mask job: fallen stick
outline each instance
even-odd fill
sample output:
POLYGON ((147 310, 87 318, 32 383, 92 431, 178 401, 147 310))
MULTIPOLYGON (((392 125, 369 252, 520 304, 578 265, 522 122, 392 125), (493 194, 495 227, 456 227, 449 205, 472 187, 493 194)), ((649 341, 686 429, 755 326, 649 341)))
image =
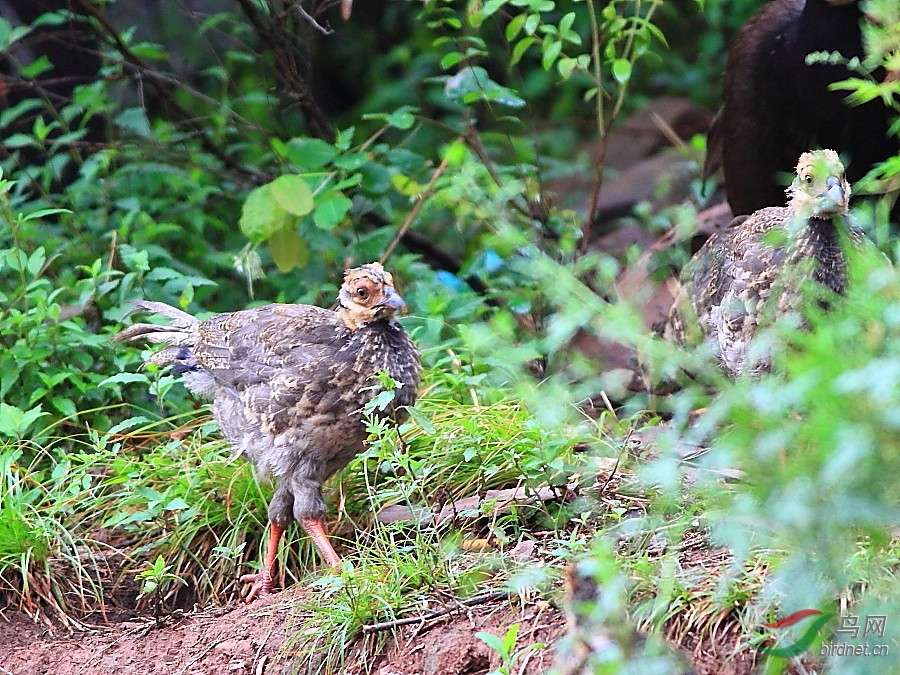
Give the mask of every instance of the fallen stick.
POLYGON ((509 597, 513 594, 508 591, 489 591, 458 602, 456 605, 433 611, 423 615, 402 618, 363 626, 362 633, 368 634, 416 623, 423 623, 457 611, 462 607, 470 607, 499 599, 504 599, 509 597))

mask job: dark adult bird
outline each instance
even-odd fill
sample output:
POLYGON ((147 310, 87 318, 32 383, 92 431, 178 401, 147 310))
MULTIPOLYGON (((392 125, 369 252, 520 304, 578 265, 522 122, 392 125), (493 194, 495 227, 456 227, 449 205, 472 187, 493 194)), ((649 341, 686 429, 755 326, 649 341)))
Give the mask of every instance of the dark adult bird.
POLYGON ((850 190, 841 161, 834 150, 820 150, 800 155, 794 181, 788 189, 788 206, 763 208, 750 215, 736 218, 728 227, 709 238, 681 272, 681 284, 665 328, 665 336, 682 344, 694 344, 704 339, 710 340, 725 372, 731 376, 766 371, 769 366, 766 358, 748 361, 750 345, 759 327, 790 311, 800 308, 804 298, 802 290, 804 281, 810 279, 838 294, 844 294, 848 283, 847 247, 869 251, 881 259, 881 255, 847 219, 850 190))
MULTIPOLYGON (((847 178, 854 184, 875 165, 900 151, 897 136, 887 134, 892 113, 879 98, 855 107, 846 101, 847 91, 829 89, 830 85, 856 75, 844 66, 821 63, 806 64, 807 56, 814 52, 837 52, 848 59, 864 57, 860 25, 865 18, 857 0, 772 0, 746 23, 731 44, 725 72, 722 105, 709 132, 705 176, 722 167, 728 202, 735 215, 748 214, 764 207, 782 205, 784 184, 780 177, 790 174, 797 157, 809 148, 824 147, 836 149, 848 162, 847 178)), ((885 73, 876 70, 875 78, 882 79, 885 73)), ((894 218, 900 214, 895 206, 894 218)))
POLYGON ((191 391, 212 397, 215 420, 236 454, 242 454, 253 463, 257 478, 273 477, 278 485, 269 505, 270 537, 261 572, 242 577, 243 582, 252 584, 247 601, 272 592, 273 569, 280 537, 291 521, 299 521, 329 564, 336 565, 341 561, 325 534, 323 523, 326 505, 321 492, 322 483, 364 449, 367 434, 362 417, 363 408, 374 396, 375 375, 384 371, 398 384, 392 404, 378 414, 403 416, 402 407, 415 403, 420 369, 419 352, 394 315, 406 305, 394 288, 392 276, 377 262, 346 271, 339 294, 337 311, 296 304, 272 304, 248 310, 218 314, 202 322, 187 313, 159 302, 139 302, 136 310, 170 319, 167 325, 142 323, 130 326, 116 336, 117 341, 162 343, 168 346, 152 355, 147 363, 173 365, 191 391))

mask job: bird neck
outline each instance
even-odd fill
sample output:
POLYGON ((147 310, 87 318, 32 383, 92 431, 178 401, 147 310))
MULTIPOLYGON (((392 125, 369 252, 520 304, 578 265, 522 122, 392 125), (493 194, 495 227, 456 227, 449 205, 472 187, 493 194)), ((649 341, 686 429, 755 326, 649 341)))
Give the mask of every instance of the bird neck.
POLYGON ((342 306, 338 308, 338 312, 344 324, 352 333, 364 327, 378 323, 384 323, 390 321, 390 317, 378 316, 374 310, 369 313, 363 313, 359 311, 352 311, 342 306))
POLYGON ((816 264, 812 271, 812 278, 817 282, 829 288, 836 293, 843 294, 847 287, 846 260, 842 246, 842 238, 840 232, 840 215, 837 220, 817 217, 810 217, 796 244, 796 253, 800 256, 814 259, 816 264))

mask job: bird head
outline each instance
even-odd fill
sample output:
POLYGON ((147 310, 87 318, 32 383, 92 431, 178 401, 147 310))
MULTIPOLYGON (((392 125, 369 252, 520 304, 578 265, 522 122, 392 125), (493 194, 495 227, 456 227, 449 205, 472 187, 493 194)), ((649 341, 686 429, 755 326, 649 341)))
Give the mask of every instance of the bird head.
POLYGON ((845 171, 838 155, 834 150, 827 149, 804 153, 800 156, 796 170, 796 177, 787 191, 790 198, 789 204, 797 216, 805 220, 811 217, 829 218, 835 215, 847 215, 849 211, 850 186, 845 177, 845 171))
POLYGON ((401 296, 395 291, 391 274, 385 271, 380 263, 377 262, 346 270, 338 298, 340 306, 339 310, 345 323, 351 330, 355 330, 368 323, 391 318, 396 311, 405 309, 406 305, 401 296))

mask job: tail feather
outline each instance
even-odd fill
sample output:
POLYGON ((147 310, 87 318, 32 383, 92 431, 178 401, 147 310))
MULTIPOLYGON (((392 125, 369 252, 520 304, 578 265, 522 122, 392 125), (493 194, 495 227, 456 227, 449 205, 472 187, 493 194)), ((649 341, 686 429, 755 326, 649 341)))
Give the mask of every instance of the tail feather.
POLYGON ((187 328, 193 328, 199 325, 199 321, 191 315, 181 310, 161 302, 142 300, 144 301, 135 301, 132 313, 158 314, 172 320, 170 326, 182 329, 187 328))
POLYGON ((113 341, 120 342, 134 342, 141 341, 153 343, 161 343, 173 346, 194 346, 199 338, 198 333, 199 321, 188 313, 160 302, 148 301, 139 301, 134 303, 133 313, 138 312, 161 316, 170 319, 169 323, 164 325, 160 324, 138 323, 129 326, 113 337, 113 341))
POLYGON ((197 340, 197 334, 189 330, 180 330, 171 325, 165 325, 138 323, 128 327, 113 337, 114 342, 141 342, 160 343, 178 346, 193 346, 197 340))
POLYGON ((147 359, 147 363, 162 366, 175 365, 176 369, 187 370, 192 368, 198 365, 191 352, 187 346, 169 346, 153 354, 147 359))
POLYGON ((191 351, 200 341, 199 328, 200 322, 190 314, 160 302, 150 301, 139 301, 134 303, 134 311, 163 317, 169 319, 169 324, 136 323, 124 329, 112 338, 116 342, 138 342, 161 343, 167 346, 151 355, 146 363, 161 366, 173 366, 172 374, 181 375, 188 389, 198 394, 209 395, 214 393, 216 386, 214 378, 197 360, 191 351))

